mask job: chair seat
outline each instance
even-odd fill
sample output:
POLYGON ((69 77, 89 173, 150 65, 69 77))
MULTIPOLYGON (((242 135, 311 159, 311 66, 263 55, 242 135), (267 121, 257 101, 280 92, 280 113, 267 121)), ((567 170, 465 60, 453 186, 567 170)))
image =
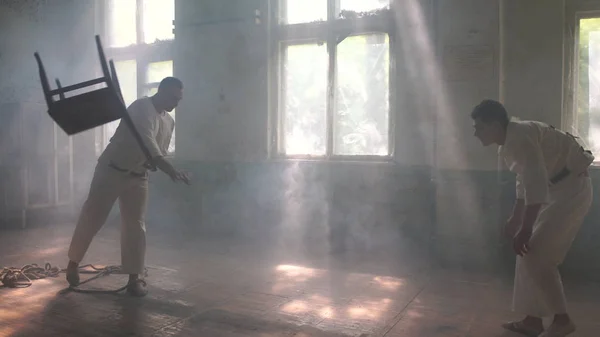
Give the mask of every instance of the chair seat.
POLYGON ((115 92, 108 87, 62 99, 54 102, 49 111, 51 118, 69 135, 76 134, 105 124, 120 119, 126 112, 125 107, 115 92))

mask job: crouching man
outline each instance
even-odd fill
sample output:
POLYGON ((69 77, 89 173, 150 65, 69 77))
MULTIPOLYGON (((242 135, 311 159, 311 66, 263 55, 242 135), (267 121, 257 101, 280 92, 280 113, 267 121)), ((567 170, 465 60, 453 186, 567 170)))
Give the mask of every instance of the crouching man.
POLYGON ((516 173, 516 202, 511 216, 506 224, 506 233, 513 241, 513 249, 517 255, 513 299, 513 310, 527 316, 523 320, 504 324, 505 329, 531 336, 554 337, 565 336, 575 331, 575 326, 568 313, 561 277, 558 270, 578 232, 592 202, 592 188, 587 169, 595 159, 589 151, 585 151, 574 136, 541 122, 510 119, 503 105, 497 101, 485 100, 474 108, 471 114, 475 129, 474 134, 484 146, 495 144, 499 145, 498 153, 512 173, 516 173), (542 318, 554 315, 554 321, 544 332, 542 318))

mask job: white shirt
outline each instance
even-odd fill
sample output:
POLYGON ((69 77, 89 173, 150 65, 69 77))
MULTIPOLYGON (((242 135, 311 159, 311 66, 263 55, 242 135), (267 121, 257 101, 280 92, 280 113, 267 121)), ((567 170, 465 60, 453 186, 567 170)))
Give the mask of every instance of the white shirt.
MULTIPOLYGON (((148 150, 153 158, 167 155, 175 123, 172 117, 164 111, 157 111, 149 97, 143 97, 133 102, 127 109, 135 126, 148 150)), ((146 171, 144 165, 147 160, 140 147, 129 128, 124 121, 121 121, 114 135, 111 139, 107 147, 101 155, 98 161, 103 164, 107 165, 111 163, 117 167, 135 172, 141 173, 146 171)))
POLYGON ((506 133, 506 139, 504 144, 498 148, 498 155, 503 158, 510 171, 517 174, 516 191, 517 199, 524 199, 526 205, 549 203, 549 196, 550 180, 564 169, 579 170, 573 174, 583 173, 581 162, 587 160, 583 155, 583 149, 574 136, 541 122, 533 121, 521 121, 513 119, 509 123, 506 133))

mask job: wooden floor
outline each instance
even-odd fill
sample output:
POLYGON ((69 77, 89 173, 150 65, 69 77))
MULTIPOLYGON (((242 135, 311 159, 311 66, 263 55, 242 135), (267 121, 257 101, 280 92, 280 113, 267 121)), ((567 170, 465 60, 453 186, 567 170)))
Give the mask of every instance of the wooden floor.
MULTIPOLYGON (((518 317, 510 312, 511 282, 497 276, 431 269, 424 259, 407 256, 406 249, 357 252, 332 256, 323 251, 301 244, 295 245, 283 242, 247 242, 209 239, 188 235, 174 234, 169 236, 149 235, 147 257, 149 294, 145 299, 131 298, 124 294, 112 295, 96 295, 59 292, 67 286, 64 276, 36 281, 33 286, 23 289, 0 288, 0 336, 191 336, 316 336, 379 336, 402 337, 469 336, 475 337, 518 336, 501 330, 500 323, 518 317)), ((0 265, 8 266, 48 262, 64 266, 72 226, 0 232, 0 265)), ((579 329, 573 336, 600 336, 600 288, 598 284, 570 283, 566 280, 573 315, 579 329)), ((120 264, 118 231, 106 227, 95 239, 85 262, 101 265, 120 264)), ((121 275, 113 275, 91 282, 90 287, 108 289, 121 287, 127 279, 121 275)))

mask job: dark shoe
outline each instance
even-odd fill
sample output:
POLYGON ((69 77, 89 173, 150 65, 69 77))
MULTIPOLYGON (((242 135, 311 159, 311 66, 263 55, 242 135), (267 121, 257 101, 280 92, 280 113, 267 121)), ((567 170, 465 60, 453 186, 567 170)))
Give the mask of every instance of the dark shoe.
POLYGON ((129 282, 127 286, 127 293, 133 296, 138 297, 144 297, 148 292, 146 288, 146 283, 144 280, 140 279, 135 279, 137 280, 129 281, 129 282))
POLYGON ((546 331, 539 336, 540 337, 564 337, 575 332, 576 328, 575 324, 572 322, 567 323, 569 324, 559 325, 552 323, 550 326, 546 331))
POLYGON ((78 269, 78 265, 71 262, 70 262, 66 270, 66 278, 68 282, 71 287, 75 287, 79 285, 80 281, 79 273, 78 269))
POLYGON ((543 329, 539 330, 525 325, 522 321, 514 321, 516 322, 511 322, 503 324, 502 327, 507 330, 524 335, 530 337, 538 337, 542 332, 543 334, 543 329))

